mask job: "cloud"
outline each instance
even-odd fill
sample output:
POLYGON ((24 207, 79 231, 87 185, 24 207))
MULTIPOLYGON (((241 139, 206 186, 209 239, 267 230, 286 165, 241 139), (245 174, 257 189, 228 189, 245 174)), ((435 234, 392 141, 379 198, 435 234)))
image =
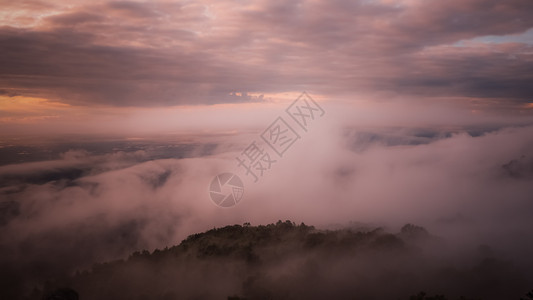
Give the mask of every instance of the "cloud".
POLYGON ((0 190, 3 200, 0 227, 3 264, 17 266, 21 274, 34 274, 36 280, 86 267, 96 261, 105 261, 125 257, 134 250, 162 248, 178 243, 189 234, 228 224, 249 222, 260 224, 289 219, 325 228, 334 224, 346 224, 357 221, 395 228, 409 221, 423 225, 432 232, 450 240, 459 249, 486 244, 528 265, 526 253, 532 250, 533 243, 516 239, 517 235, 529 236, 532 188, 530 184, 529 155, 533 149, 533 126, 473 127, 454 127, 422 126, 421 115, 417 128, 384 126, 398 124, 398 120, 380 121, 381 127, 347 126, 354 117, 327 109, 328 122, 323 121, 307 133, 256 183, 236 164, 235 157, 255 138, 247 134, 217 141, 217 147, 207 152, 193 151, 196 155, 180 159, 172 158, 154 159, 154 151, 96 154, 80 150, 64 152, 57 160, 0 166, 0 178, 13 178, 0 190), (244 199, 235 207, 223 210, 211 202, 207 189, 212 177, 223 172, 235 172, 245 183, 244 199), (41 273, 35 273, 33 262, 39 262, 41 273), (55 257, 63 257, 59 264, 55 257))
POLYGON ((70 26, 74 26, 82 24, 91 23, 101 22, 106 19, 102 16, 97 14, 81 11, 76 12, 60 14, 60 15, 51 16, 47 18, 47 21, 52 23, 52 24, 64 27, 70 26))
POLYGON ((119 14, 124 14, 129 17, 138 18, 148 18, 152 19, 157 17, 160 15, 151 7, 150 3, 137 2, 131 1, 113 1, 106 4, 112 10, 119 12, 119 14))
MULTIPOLYGON (((500 103, 531 100, 532 92, 528 84, 532 73, 531 47, 524 43, 457 43, 489 35, 498 36, 524 32, 533 26, 529 16, 533 8, 527 1, 519 0, 501 2, 488 0, 450 1, 443 3, 428 1, 358 1, 347 3, 343 1, 294 1, 290 3, 258 0, 234 5, 228 2, 154 2, 102 1, 62 8, 58 5, 50 6, 47 14, 33 25, 24 27, 8 24, 0 29, 1 62, 0 86, 9 88, 11 93, 37 97, 44 97, 71 104, 125 106, 162 106, 185 104, 262 101, 251 97, 234 97, 235 93, 264 94, 312 89, 321 94, 334 95, 353 95, 363 93, 387 92, 423 96, 436 100, 433 95, 488 98, 500 103)), ((30 16, 40 11, 29 6, 30 16)))
POLYGON ((3 138, 0 142, 0 265, 15 275, 39 280, 88 266, 94 262, 121 258, 136 250, 160 248, 178 243, 189 234, 233 223, 263 224, 287 219, 325 227, 357 221, 397 228, 408 221, 427 226, 430 231, 450 240, 457 250, 486 244, 528 268, 533 242, 522 237, 531 236, 531 217, 533 129, 531 121, 533 66, 532 45, 520 35, 511 41, 501 38, 533 28, 532 5, 526 0, 456 0, 443 2, 410 0, 350 1, 218 1, 98 1, 69 3, 38 1, 8 2, 0 20, 0 119, 3 138), (323 99, 327 119, 307 133, 256 184, 236 163, 235 159, 284 107, 283 98, 305 89, 323 99), (210 201, 207 186, 214 176, 223 172, 235 172, 245 183, 244 199, 235 207, 222 210, 210 201), (74 134, 78 139, 54 141, 50 140, 63 133, 74 134))

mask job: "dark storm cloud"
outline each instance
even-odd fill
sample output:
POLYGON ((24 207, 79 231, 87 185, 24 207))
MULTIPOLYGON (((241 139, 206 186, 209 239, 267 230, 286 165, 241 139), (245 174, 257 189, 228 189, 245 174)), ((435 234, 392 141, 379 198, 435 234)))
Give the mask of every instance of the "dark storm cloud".
POLYGON ((75 6, 69 10, 46 17, 40 25, 24 29, 0 28, 1 62, 0 89, 11 88, 13 93, 43 96, 69 103, 82 104, 96 103, 123 106, 155 106, 180 104, 261 101, 252 97, 236 97, 234 93, 271 93, 306 89, 311 87, 319 93, 352 95, 356 92, 391 91, 409 95, 478 97, 529 101, 533 94, 530 85, 533 63, 530 46, 523 44, 476 44, 454 45, 458 41, 486 35, 503 35, 523 32, 533 26, 531 18, 533 7, 529 1, 521 0, 506 1, 471 0, 467 1, 400 1, 396 4, 377 1, 294 1, 289 3, 276 1, 255 1, 239 5, 227 2, 170 3, 162 2, 101 2, 75 6))

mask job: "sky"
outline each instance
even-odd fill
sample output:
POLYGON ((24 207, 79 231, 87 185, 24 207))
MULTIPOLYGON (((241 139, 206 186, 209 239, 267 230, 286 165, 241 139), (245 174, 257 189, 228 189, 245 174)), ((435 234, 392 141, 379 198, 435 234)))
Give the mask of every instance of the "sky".
POLYGON ((354 100, 361 99, 420 98, 425 102, 444 102, 453 99, 465 105, 497 110, 512 109, 531 115, 532 45, 532 6, 528 0, 495 1, 484 0, 450 1, 383 0, 377 1, 266 1, 2 1, 0 20, 0 98, 2 133, 30 133, 37 128, 53 133, 65 125, 81 132, 95 130, 96 126, 81 126, 81 121, 120 126, 141 112, 153 112, 146 123, 154 122, 161 109, 175 108, 178 116, 183 107, 191 107, 201 115, 211 105, 248 103, 257 104, 293 97, 304 91, 329 100, 343 99, 354 100))
POLYGON ((0 1, 0 252, 1 262, 31 273, 35 260, 46 266, 40 269, 44 278, 58 270, 73 270, 99 262, 124 257, 136 250, 160 248, 173 245, 193 233, 233 223, 264 224, 287 219, 328 228, 357 221, 396 229, 404 223, 414 222, 465 247, 489 243, 509 259, 526 260, 533 247, 532 233, 533 201, 533 4, 530 0, 388 0, 320 1, 316 0, 152 1, 0 1), (269 150, 261 136, 279 116, 287 120, 300 137, 283 155, 278 157, 257 183, 235 159, 254 142, 269 150), (212 178, 224 172, 236 173, 244 183, 244 196, 236 206, 223 208, 212 203, 208 189, 212 178), (303 130, 286 111, 301 94, 323 111, 303 130), (65 257, 59 265, 56 257, 65 257))

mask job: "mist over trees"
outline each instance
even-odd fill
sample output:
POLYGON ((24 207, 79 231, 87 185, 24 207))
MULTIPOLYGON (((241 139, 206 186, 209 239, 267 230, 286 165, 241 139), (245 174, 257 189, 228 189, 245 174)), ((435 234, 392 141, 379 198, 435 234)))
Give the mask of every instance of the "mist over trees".
POLYGON ((290 221, 279 221, 274 224, 254 226, 248 223, 223 227, 191 235, 178 245, 169 248, 134 252, 127 259, 95 264, 90 270, 79 271, 72 275, 50 280, 41 289, 36 289, 25 299, 79 299, 112 299, 392 299, 429 300, 520 299, 532 286, 520 266, 511 261, 495 257, 489 246, 483 245, 461 256, 449 255, 454 249, 449 249, 445 241, 432 235, 425 228, 408 223, 397 233, 391 233, 381 228, 347 228, 332 230, 320 230, 302 223, 298 225, 290 221))

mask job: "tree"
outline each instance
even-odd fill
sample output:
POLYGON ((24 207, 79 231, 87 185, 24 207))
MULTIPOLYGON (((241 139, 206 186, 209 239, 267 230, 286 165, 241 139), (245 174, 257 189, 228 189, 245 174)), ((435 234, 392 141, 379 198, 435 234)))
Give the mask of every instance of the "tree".
POLYGON ((520 300, 533 300, 533 290, 532 290, 526 294, 526 297, 528 298, 520 298, 520 300))

